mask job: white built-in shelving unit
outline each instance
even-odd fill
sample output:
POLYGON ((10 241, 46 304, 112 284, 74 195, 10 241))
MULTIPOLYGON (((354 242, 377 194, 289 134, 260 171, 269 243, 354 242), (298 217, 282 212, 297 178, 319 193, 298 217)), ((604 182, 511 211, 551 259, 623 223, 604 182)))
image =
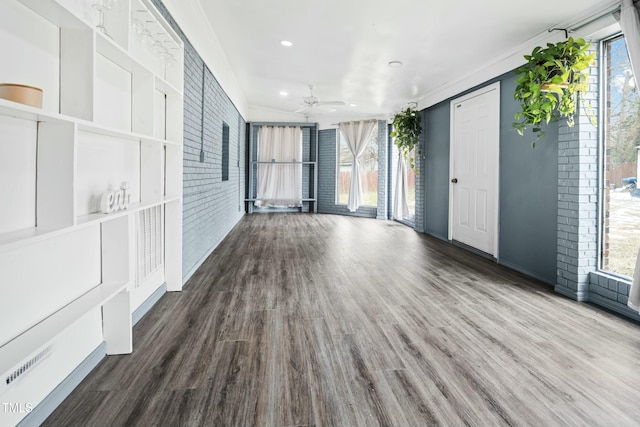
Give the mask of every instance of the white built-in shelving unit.
POLYGON ((120 0, 115 8, 103 12, 106 35, 98 28, 98 13, 94 5, 101 0, 4 0, 0 2, 0 83, 16 83, 43 88, 43 107, 38 108, 0 99, 0 299, 3 304, 0 316, 0 375, 6 376, 86 314, 96 312, 108 354, 132 352, 131 314, 165 283, 170 292, 182 289, 182 150, 183 128, 183 42, 149 0, 120 0), (118 188, 127 181, 132 197, 128 209, 106 214, 100 212, 100 197, 107 191, 118 188), (154 269, 142 278, 136 273, 148 254, 152 254, 154 269), (156 234, 148 232, 149 223, 156 234))

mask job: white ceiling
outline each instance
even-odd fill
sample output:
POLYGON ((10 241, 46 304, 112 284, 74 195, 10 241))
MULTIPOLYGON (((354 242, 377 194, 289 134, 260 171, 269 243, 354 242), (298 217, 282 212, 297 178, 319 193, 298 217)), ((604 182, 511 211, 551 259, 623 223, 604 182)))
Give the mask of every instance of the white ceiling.
POLYGON ((335 107, 336 112, 317 114, 330 119, 351 119, 363 117, 387 118, 410 102, 417 102, 434 93, 465 79, 472 81, 477 70, 491 68, 493 63, 512 57, 521 62, 522 52, 529 52, 534 43, 550 37, 560 40, 565 36, 559 32, 549 35, 547 29, 558 26, 574 27, 619 4, 619 0, 544 0, 528 1, 506 0, 305 0, 197 0, 216 37, 249 108, 254 110, 292 112, 301 107, 302 97, 309 95, 308 83, 315 85, 314 94, 322 101, 342 100, 348 105, 335 107), (404 67, 389 68, 388 61, 403 61, 404 67), (293 47, 282 47, 280 40, 291 40, 293 47), (280 91, 287 91, 288 97, 281 96, 280 91))

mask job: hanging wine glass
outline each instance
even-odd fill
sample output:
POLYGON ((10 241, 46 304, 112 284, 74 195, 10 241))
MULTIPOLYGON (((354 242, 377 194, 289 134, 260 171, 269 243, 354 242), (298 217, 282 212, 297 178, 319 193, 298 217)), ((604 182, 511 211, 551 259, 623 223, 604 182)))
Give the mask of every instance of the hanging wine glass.
POLYGON ((142 32, 140 35, 140 39, 141 43, 147 45, 151 46, 155 43, 155 39, 152 34, 148 27, 149 23, 153 23, 155 21, 146 21, 146 23, 142 32))
POLYGON ((162 58, 168 51, 167 49, 162 42, 158 39, 156 39, 154 43, 151 46, 151 51, 155 54, 162 58))
POLYGON ((132 16, 131 29, 131 30, 134 35, 134 36, 139 37, 141 36, 145 28, 143 23, 141 20, 134 16, 132 16))
POLYGON ((98 0, 97 2, 92 4, 92 7, 98 11, 98 24, 96 27, 100 32, 109 37, 111 37, 108 32, 104 24, 104 16, 106 11, 116 8, 119 4, 120 0, 98 0))

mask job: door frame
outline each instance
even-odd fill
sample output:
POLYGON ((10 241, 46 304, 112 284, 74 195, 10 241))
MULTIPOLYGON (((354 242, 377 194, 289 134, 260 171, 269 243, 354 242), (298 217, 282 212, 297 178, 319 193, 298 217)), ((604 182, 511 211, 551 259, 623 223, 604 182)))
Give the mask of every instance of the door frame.
POLYGON ((499 220, 500 214, 499 209, 500 153, 500 82, 498 81, 450 101, 450 140, 449 163, 449 212, 448 237, 449 241, 453 241, 453 225, 454 215, 453 184, 452 182, 455 163, 454 153, 455 135, 455 106, 463 102, 493 91, 497 92, 497 121, 498 139, 493 151, 493 155, 496 161, 497 166, 495 188, 495 209, 494 238, 493 256, 497 261, 498 257, 499 220))

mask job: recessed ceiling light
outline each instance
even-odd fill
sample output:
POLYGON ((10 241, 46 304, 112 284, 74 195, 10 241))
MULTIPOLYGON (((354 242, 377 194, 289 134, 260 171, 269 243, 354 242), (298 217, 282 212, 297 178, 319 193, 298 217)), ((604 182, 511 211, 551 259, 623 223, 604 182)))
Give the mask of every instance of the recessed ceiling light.
POLYGON ((354 103, 348 105, 351 107, 357 107, 357 104, 352 104, 354 103))
POLYGON ((282 96, 288 96, 288 93, 284 91, 281 91, 280 94, 282 96))
POLYGON ((394 68, 398 68, 403 66, 403 63, 400 61, 390 61, 388 64, 389 66, 394 68))
POLYGON ((281 45, 288 47, 290 47, 294 44, 292 42, 285 40, 280 41, 281 45))

